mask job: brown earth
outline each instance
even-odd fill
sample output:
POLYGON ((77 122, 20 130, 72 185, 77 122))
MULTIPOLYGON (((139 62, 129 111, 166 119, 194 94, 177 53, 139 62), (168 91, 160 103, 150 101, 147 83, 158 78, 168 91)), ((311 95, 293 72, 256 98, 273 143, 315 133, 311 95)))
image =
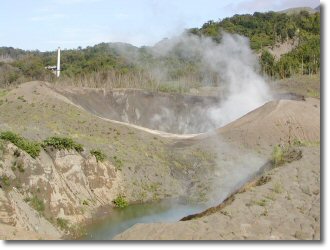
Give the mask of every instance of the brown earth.
POLYGON ((241 240, 245 239, 252 240, 315 240, 320 239, 320 101, 309 97, 306 101, 293 101, 287 100, 275 101, 268 103, 254 111, 218 130, 219 134, 234 144, 256 149, 265 152, 270 152, 276 144, 301 146, 302 152, 302 159, 271 170, 265 173, 262 180, 264 180, 260 185, 252 186, 247 185, 243 192, 234 195, 229 202, 219 206, 211 213, 206 213, 199 218, 188 221, 170 223, 137 224, 114 238, 114 240, 241 240))
POLYGON ((55 236, 44 234, 35 233, 34 231, 28 231, 21 228, 12 226, 5 224, 0 223, 0 239, 5 240, 18 240, 16 239, 23 240, 58 240, 59 238, 55 236))
POLYGON ((264 184, 259 186, 249 188, 245 191, 234 196, 232 203, 219 209, 215 212, 205 216, 191 220, 169 223, 137 224, 124 232, 116 236, 113 240, 320 240, 320 151, 319 146, 303 148, 303 159, 272 170, 263 175, 271 179, 264 184))
POLYGON ((320 138, 320 101, 313 98, 307 98, 306 101, 280 100, 269 102, 257 109, 251 112, 231 123, 219 129, 217 131, 230 141, 234 143, 238 143, 247 147, 251 147, 257 150, 265 149, 273 146, 277 144, 291 144, 299 142, 319 142, 320 138))
POLYGON ((215 126, 212 121, 205 122, 206 116, 203 114, 207 108, 217 105, 220 101, 219 97, 211 96, 199 96, 163 93, 158 93, 144 90, 134 89, 125 89, 109 90, 81 88, 62 89, 54 89, 62 94, 76 105, 93 114, 103 118, 127 123, 137 125, 141 127, 152 129, 175 134, 187 134, 203 132, 215 126))
POLYGON ((37 82, 25 83, 8 92, 4 92, 1 97, 0 114, 0 131, 10 130, 22 135, 27 138, 39 141, 53 135, 69 136, 85 146, 85 151, 81 153, 65 151, 46 151, 42 150, 40 156, 35 160, 12 144, 0 140, 1 145, 0 156, 0 177, 7 176, 10 180, 10 187, 5 189, 1 188, 3 200, 0 207, 3 212, 0 216, 1 223, 24 228, 29 231, 49 234, 59 238, 66 230, 59 225, 58 218, 73 230, 81 230, 79 224, 90 217, 93 212, 100 206, 107 205, 113 205, 112 200, 122 193, 130 203, 151 201, 174 197, 188 197, 197 200, 205 197, 205 191, 214 167, 214 154, 200 145, 191 145, 177 150, 171 146, 175 140, 185 136, 176 135, 155 131, 151 133, 146 129, 111 121, 94 115, 73 104, 69 99, 54 91, 47 83, 37 82), (108 161, 103 164, 95 161, 88 151, 94 148, 100 149, 107 155, 108 161), (43 212, 34 210, 30 200, 35 197, 46 206, 43 212), (18 169, 17 163, 24 168, 24 172, 18 169), (13 203, 13 196, 17 197, 17 202, 13 203), (20 152, 19 156, 15 155, 16 150, 20 152), (30 219, 33 213, 36 219, 30 219), (57 230, 56 234, 51 230, 57 230))
POLYGON ((94 156, 85 156, 80 154, 73 150, 68 151, 64 150, 60 151, 42 150, 38 158, 34 159, 29 155, 12 144, 0 141, 2 149, 0 164, 1 164, 0 173, 1 178, 8 178, 7 182, 1 182, 0 195, 0 223, 11 225, 24 230, 34 232, 41 235, 49 235, 54 238, 59 238, 65 233, 75 234, 78 229, 73 226, 82 222, 91 217, 94 210, 100 206, 110 204, 121 191, 120 186, 121 177, 119 172, 108 162, 97 162, 94 156))
POLYGON ((279 42, 272 46, 266 47, 266 48, 275 58, 275 60, 279 60, 283 54, 286 54, 290 52, 297 47, 299 43, 299 39, 295 38, 296 39, 287 39, 287 40, 283 42, 279 42))
MULTIPOLYGON (((142 202, 170 197, 201 201, 224 199, 252 177, 270 159, 273 148, 276 144, 303 146, 303 159, 270 171, 271 181, 240 194, 255 205, 245 208, 245 202, 237 203, 237 199, 225 208, 236 216, 228 216, 227 212, 220 212, 207 217, 191 221, 159 226, 153 224, 137 226, 117 238, 146 238, 151 239, 179 237, 184 238, 210 238, 217 239, 256 238, 305 239, 318 238, 319 217, 319 194, 315 191, 319 183, 320 101, 309 97, 305 101, 279 100, 270 102, 222 128, 210 133, 198 135, 179 135, 147 129, 139 126, 111 120, 98 116, 93 106, 87 103, 89 93, 101 93, 101 90, 81 90, 68 89, 59 91, 49 84, 41 82, 33 82, 24 84, 9 92, 0 93, 0 131, 11 130, 31 139, 40 141, 51 135, 69 136, 85 146, 85 152, 80 154, 69 152, 42 152, 41 156, 35 160, 22 152, 25 172, 21 173, 12 169, 15 146, 6 143, 2 154, 0 171, 16 180, 10 191, 1 189, 0 218, 2 223, 42 235, 51 235, 57 238, 63 234, 53 219, 63 218, 75 225, 91 215, 99 205, 110 204, 117 193, 124 193, 129 202, 142 202), (46 209, 42 217, 24 199, 38 193, 38 186, 45 190, 40 197, 46 203, 46 209), (276 226, 278 217, 284 222, 287 214, 301 229, 294 228, 294 234, 279 230, 280 226, 276 226), (106 153, 108 160, 104 167, 90 157, 88 149, 99 148, 106 153), (271 215, 258 226, 255 221, 262 213, 271 215), (110 180, 108 175, 100 176, 98 172, 106 170, 117 174, 110 180), (242 219, 244 230, 252 233, 246 236, 235 223, 242 219), (85 92, 84 103, 77 103, 76 99, 81 91, 85 92), (92 187, 100 184, 100 181, 111 182, 110 187, 92 187), (222 222, 229 227, 228 234, 218 225, 222 222), (242 217, 242 207, 247 211, 251 210, 246 218, 242 217), (312 229, 305 233, 305 223, 310 223, 312 229), (305 196, 303 190, 307 190, 304 185, 309 187, 311 195, 305 196), (118 184, 111 194, 114 181, 118 180, 118 184), (283 213, 277 211, 282 205, 285 209, 283 213), (82 204, 85 200, 91 205, 87 207, 82 204), (180 234, 175 234, 174 228, 178 227, 180 234), (104 202, 100 202, 97 197, 105 198, 104 202), (100 194, 92 193, 99 188, 100 194), (266 230, 275 230, 273 235, 266 230), (297 169, 300 164, 307 167, 297 169), (270 195, 271 199, 263 198, 270 195)), ((127 91, 115 94, 124 104, 121 115, 128 109, 136 119, 139 112, 130 109, 142 92, 134 92, 135 99, 130 100, 127 91)), ((187 97, 186 103, 199 103, 209 99, 187 97)))

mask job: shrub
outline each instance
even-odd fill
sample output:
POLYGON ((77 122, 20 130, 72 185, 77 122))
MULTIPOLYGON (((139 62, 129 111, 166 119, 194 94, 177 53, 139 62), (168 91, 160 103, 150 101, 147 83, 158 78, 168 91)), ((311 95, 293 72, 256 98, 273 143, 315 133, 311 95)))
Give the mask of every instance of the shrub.
POLYGON ((4 175, 1 177, 0 176, 0 180, 4 187, 9 187, 10 185, 10 180, 8 176, 4 175))
POLYGON ((27 101, 24 99, 24 96, 20 96, 18 97, 17 98, 17 99, 22 101, 25 102, 27 101))
POLYGON ((261 206, 266 206, 267 202, 267 200, 266 199, 262 199, 254 202, 256 203, 254 204, 261 206))
POLYGON ((106 158, 106 155, 100 150, 92 150, 90 151, 91 155, 94 155, 97 161, 103 162, 106 158))
POLYGON ((66 231, 69 229, 69 221, 67 219, 61 218, 57 218, 57 219, 56 221, 58 226, 59 226, 61 230, 66 231))
POLYGON ((88 206, 89 204, 87 200, 84 200, 82 204, 88 206))
POLYGON ((17 149, 15 149, 14 154, 15 157, 19 157, 20 155, 20 151, 17 149))
POLYGON ((284 152, 282 148, 278 145, 276 145, 273 150, 272 154, 272 158, 271 160, 274 167, 279 166, 283 164, 284 162, 284 152))
POLYGON ((16 165, 20 173, 21 171, 21 173, 25 172, 24 167, 22 163, 17 163, 16 165))
POLYGON ((37 211, 39 212, 43 212, 45 210, 45 206, 43 200, 41 200, 35 195, 31 198, 30 203, 30 205, 37 211))
POLYGON ((277 167, 284 164, 285 162, 289 163, 293 161, 298 160, 302 158, 302 151, 293 147, 289 146, 283 147, 285 146, 282 146, 276 145, 273 150, 271 160, 274 167, 277 167))
POLYGON ((77 152, 81 152, 83 151, 83 147, 82 145, 77 143, 70 138, 62 137, 58 137, 54 136, 56 137, 50 137, 43 141, 42 145, 44 148, 47 147, 52 147, 59 150, 69 149, 73 149, 77 151, 77 152))
POLYGON ((30 141, 10 131, 5 131, 7 132, 2 132, 0 135, 0 139, 6 140, 9 141, 15 145, 19 148, 23 150, 29 154, 32 158, 37 158, 35 157, 39 156, 41 148, 39 143, 32 141, 30 141))
POLYGON ((124 208, 128 206, 128 203, 123 195, 122 195, 117 196, 113 201, 114 205, 119 208, 124 208))
POLYGON ((28 203, 29 201, 30 203, 31 199, 30 197, 26 197, 25 199, 24 197, 24 201, 28 203))

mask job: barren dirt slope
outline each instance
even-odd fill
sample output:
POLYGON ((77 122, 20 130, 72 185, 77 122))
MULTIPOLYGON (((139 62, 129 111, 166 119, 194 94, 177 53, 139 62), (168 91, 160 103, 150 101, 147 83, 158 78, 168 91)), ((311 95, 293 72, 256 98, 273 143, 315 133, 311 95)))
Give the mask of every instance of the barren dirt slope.
POLYGON ((116 194, 111 195, 106 183, 112 182, 112 178, 105 174, 104 167, 91 157, 89 149, 99 149, 106 154, 106 169, 115 171, 117 176, 121 176, 118 192, 125 195, 126 200, 131 203, 159 200, 165 198, 174 198, 192 195, 188 198, 198 199, 205 196, 203 190, 207 188, 209 177, 213 175, 214 159, 213 153, 200 145, 190 145, 179 150, 171 147, 173 140, 180 137, 160 136, 156 133, 150 133, 145 130, 99 118, 72 103, 65 97, 55 92, 49 84, 42 82, 30 82, 0 94, 0 132, 9 130, 31 140, 41 141, 52 136, 70 137, 84 146, 84 152, 55 151, 46 153, 42 150, 39 156, 35 159, 18 149, 7 141, 0 140, 0 177, 8 177, 9 187, 0 187, 1 194, 0 205, 0 223, 42 234, 47 234, 58 238, 61 233, 51 233, 57 228, 64 227, 68 224, 73 227, 89 217, 90 213, 101 205, 113 206, 112 200, 116 197, 116 194), (44 211, 36 211, 31 204, 31 199, 45 205, 44 211), (98 193, 98 186, 106 193, 98 193), (104 202, 93 201, 101 198, 104 202), (193 176, 199 176, 198 180, 193 176), (92 158, 94 163, 90 164, 92 158))
POLYGON ((281 143, 316 142, 320 142, 320 100, 313 98, 307 98, 306 101, 282 100, 272 101, 267 103, 261 107, 251 112, 231 123, 219 129, 217 131, 231 142, 254 148, 255 150, 270 149, 275 145, 281 143))
POLYGON ((215 213, 210 215, 188 221, 183 221, 172 223, 138 224, 119 235, 114 238, 116 240, 241 240, 245 239, 252 240, 305 240, 320 239, 320 161, 319 157, 320 151, 318 146, 314 147, 303 148, 303 159, 272 170, 264 175, 272 179, 263 185, 253 187, 244 192, 235 195, 233 202, 215 213))
POLYGON ((320 103, 318 99, 309 98, 305 101, 297 101, 283 100, 270 102, 222 128, 218 130, 218 134, 239 147, 247 147, 270 155, 273 148, 277 144, 296 146, 302 148, 302 159, 271 170, 264 174, 264 178, 258 186, 250 188, 246 188, 244 192, 235 195, 232 203, 226 204, 225 208, 219 209, 216 213, 189 221, 172 223, 138 224, 114 238, 118 240, 128 239, 171 240, 188 240, 209 239, 218 240, 241 239, 271 239, 275 240, 282 239, 320 239, 320 103))
MULTIPOLYGON (((212 238, 216 239, 257 238, 305 239, 318 238, 319 214, 319 195, 317 189, 319 182, 320 103, 318 99, 308 98, 304 101, 279 100, 270 102, 222 128, 211 133, 185 138, 175 135, 157 133, 101 118, 73 103, 68 98, 57 92, 48 83, 38 82, 30 82, 0 96, 0 131, 10 130, 20 134, 27 138, 40 141, 52 135, 69 136, 85 146, 86 152, 78 157, 82 162, 89 158, 89 149, 98 148, 105 152, 110 164, 114 166, 122 178, 121 189, 129 202, 142 202, 170 197, 195 200, 211 197, 211 186, 216 178, 228 179, 226 173, 232 173, 232 169, 244 168, 241 172, 248 172, 247 165, 256 171, 259 166, 253 163, 251 157, 242 157, 251 155, 262 160, 269 159, 274 146, 278 144, 289 144, 303 146, 303 156, 301 160, 273 170, 270 174, 272 179, 266 184, 236 196, 241 198, 234 201, 226 210, 210 216, 192 221, 175 224, 138 226, 118 237, 122 239, 126 238, 153 239, 179 237, 183 239, 212 238), (292 221, 296 224, 290 233, 286 231, 292 221)), ((13 170, 10 163, 13 157, 13 152, 7 150, 5 154, 8 160, 4 170, 9 176, 13 170)), ((39 173, 48 173, 44 160, 39 158, 39 173)), ((3 223, 11 225, 15 224, 10 218, 10 214, 2 214, 3 223)), ((59 173, 64 174, 63 168, 70 169, 70 163, 55 166, 62 169, 59 173)), ((19 176, 31 174, 29 164, 25 164, 26 170, 24 174, 17 172, 19 176)), ((26 177, 25 190, 29 190, 33 186, 26 177)), ((77 208, 81 207, 84 199, 78 197, 77 208)), ((4 204, 0 205, 0 216, 2 210, 7 211, 4 204)), ((6 193, 3 200, 5 204, 10 194, 6 193)), ((48 233, 35 230, 30 230, 40 233, 48 233)))
POLYGON ((180 153, 172 152, 170 145, 173 139, 180 139, 180 136, 156 132, 152 133, 147 129, 139 128, 118 122, 103 119, 75 105, 68 99, 55 91, 49 83, 35 81, 23 84, 7 93, 1 97, 0 114, 0 131, 10 130, 30 139, 41 140, 53 135, 68 136, 85 146, 87 152, 91 149, 101 149, 107 156, 110 162, 118 168, 122 173, 126 196, 129 201, 143 201, 173 196, 183 195, 185 188, 181 182, 187 164, 184 159, 180 159, 182 153, 190 162, 205 162, 203 172, 207 172, 212 166, 212 155, 205 149, 198 147, 182 149, 180 153))

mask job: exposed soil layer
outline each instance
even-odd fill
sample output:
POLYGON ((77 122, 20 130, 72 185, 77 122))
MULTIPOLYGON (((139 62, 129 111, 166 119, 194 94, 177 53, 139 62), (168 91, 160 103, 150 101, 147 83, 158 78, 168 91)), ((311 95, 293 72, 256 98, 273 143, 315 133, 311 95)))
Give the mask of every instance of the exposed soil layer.
POLYGON ((185 95, 176 94, 156 93, 147 91, 130 89, 131 90, 123 90, 105 91, 98 89, 75 89, 74 91, 62 90, 61 93, 77 105, 98 116, 109 119, 133 124, 152 129, 178 134, 197 133, 204 132, 216 126, 211 120, 206 121, 205 110, 209 107, 218 105, 220 101, 218 97, 212 97, 185 95))
MULTIPOLYGON (((208 111, 221 105, 221 98, 218 96, 200 96, 176 94, 172 94, 133 89, 120 89, 108 91, 100 89, 78 88, 68 88, 64 89, 57 89, 55 90, 66 97, 76 105, 97 116, 108 119, 136 125, 146 128, 176 134, 193 134, 206 132, 219 127, 208 113, 208 111)), ((303 97, 290 93, 284 93, 273 97, 277 99, 288 99, 301 100, 303 97)))

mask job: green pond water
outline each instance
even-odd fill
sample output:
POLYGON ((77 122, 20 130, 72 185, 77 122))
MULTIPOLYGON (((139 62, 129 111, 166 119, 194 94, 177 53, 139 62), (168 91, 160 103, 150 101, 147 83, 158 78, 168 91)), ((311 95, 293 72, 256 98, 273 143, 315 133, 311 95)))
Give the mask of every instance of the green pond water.
POLYGON ((200 212, 204 210, 206 206, 198 205, 172 204, 169 202, 162 202, 158 203, 142 204, 135 205, 131 205, 123 209, 116 208, 112 209, 110 215, 98 220, 90 225, 87 230, 87 235, 81 240, 110 240, 116 235, 124 231, 132 226, 137 223, 167 222, 174 222, 179 220, 185 216, 200 212))
POLYGON ((96 219, 89 227, 88 225, 87 234, 82 240, 111 240, 115 236, 131 227, 137 223, 171 222, 179 221, 182 218, 186 216, 201 212, 210 207, 220 203, 233 192, 239 188, 245 183, 260 174, 264 171, 272 166, 269 161, 264 162, 260 161, 253 164, 253 168, 231 168, 229 173, 226 173, 228 177, 217 185, 218 190, 223 190, 218 192, 218 196, 214 198, 212 203, 208 202, 207 204, 194 205, 177 200, 168 200, 157 203, 131 205, 123 209, 117 209, 113 208, 107 211, 108 216, 100 214, 96 219), (237 170, 241 173, 237 176, 237 170))

